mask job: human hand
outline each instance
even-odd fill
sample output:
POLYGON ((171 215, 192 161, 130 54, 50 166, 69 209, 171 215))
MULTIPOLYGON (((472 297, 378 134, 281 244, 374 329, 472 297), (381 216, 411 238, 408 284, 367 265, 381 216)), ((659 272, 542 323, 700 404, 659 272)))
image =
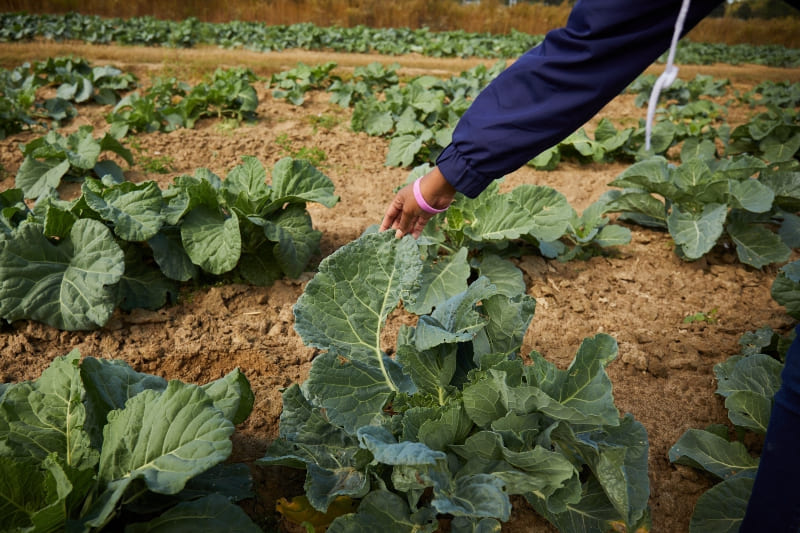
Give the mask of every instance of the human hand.
MULTIPOLYGON (((396 230, 396 237, 399 238, 410 233, 414 238, 418 238, 422 232, 426 224, 436 213, 423 209, 415 198, 414 184, 404 187, 399 191, 387 209, 380 227, 380 232, 391 228, 396 230)), ((443 176, 436 166, 418 181, 421 198, 428 206, 437 210, 446 209, 452 201, 456 191, 443 176)))

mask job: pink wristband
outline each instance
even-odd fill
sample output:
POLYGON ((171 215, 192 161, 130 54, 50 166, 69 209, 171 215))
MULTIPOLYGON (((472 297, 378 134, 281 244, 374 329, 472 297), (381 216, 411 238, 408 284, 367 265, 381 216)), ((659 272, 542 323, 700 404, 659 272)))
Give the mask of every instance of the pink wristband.
POLYGON ((419 178, 413 182, 413 191, 415 199, 420 208, 424 211, 431 214, 436 214, 441 213, 447 210, 447 207, 441 209, 437 209, 429 205, 425 200, 421 192, 420 187, 420 180, 423 178, 419 178))

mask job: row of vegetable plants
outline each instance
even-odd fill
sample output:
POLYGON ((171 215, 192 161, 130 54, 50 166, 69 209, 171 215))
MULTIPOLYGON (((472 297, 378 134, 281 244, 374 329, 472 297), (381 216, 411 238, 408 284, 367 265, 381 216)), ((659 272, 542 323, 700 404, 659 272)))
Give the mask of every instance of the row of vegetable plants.
MULTIPOLYGON (((202 44, 233 48, 246 48, 259 51, 272 51, 293 48, 359 53, 374 52, 391 55, 417 53, 437 57, 515 58, 540 42, 544 36, 527 34, 513 30, 507 34, 471 33, 463 31, 434 32, 428 29, 350 27, 320 27, 310 23, 287 25, 269 25, 258 22, 233 21, 222 23, 208 23, 192 18, 181 21, 160 20, 153 17, 109 18, 73 13, 55 15, 6 12, 0 15, 0 41, 30 40, 39 37, 56 40, 76 40, 99 44, 114 43, 128 45, 190 47, 202 44)), ((675 61, 682 64, 751 63, 791 68, 800 64, 800 51, 776 45, 730 45, 687 41, 677 50, 675 61)))
POLYGON ((64 56, 31 64, 27 63, 13 69, 0 71, 0 139, 23 130, 57 128, 75 117, 78 113, 76 105, 90 103, 114 106, 106 118, 119 137, 130 131, 138 132, 169 131, 179 128, 193 128, 196 122, 203 118, 229 118, 239 121, 254 119, 258 100, 256 91, 252 84, 257 80, 252 71, 242 68, 218 69, 203 81, 193 86, 174 77, 157 79, 142 93, 136 89, 140 86, 137 77, 111 66, 92 66, 86 59, 64 56), (41 96, 42 89, 55 88, 55 96, 41 96))
MULTIPOLYGON (((672 148, 688 141, 689 145, 705 141, 721 141, 726 155, 747 153, 778 162, 792 159, 800 150, 800 120, 796 109, 799 101, 797 84, 765 82, 745 94, 733 97, 728 101, 754 106, 764 106, 766 110, 754 116, 745 124, 732 128, 724 121, 725 107, 710 98, 726 96, 727 80, 718 80, 699 74, 694 80, 677 82, 663 95, 664 107, 659 111, 653 131, 651 151, 645 151, 645 126, 643 118, 636 127, 618 128, 606 117, 599 122, 592 137, 582 128, 530 161, 530 165, 541 170, 552 170, 565 158, 586 162, 633 161, 653 154, 664 155, 672 148)), ((502 61, 487 69, 482 65, 445 80, 424 75, 400 84, 396 71, 398 65, 383 66, 379 63, 357 68, 347 81, 332 73, 336 63, 328 63, 312 66, 301 63, 294 68, 272 76, 270 82, 274 97, 286 99, 296 105, 302 105, 307 91, 324 90, 330 93, 330 100, 344 107, 353 106, 351 125, 354 130, 391 139, 386 164, 405 167, 433 160, 449 142, 456 123, 479 91, 506 67, 502 61)), ((655 76, 643 75, 630 85, 626 92, 637 94, 636 103, 640 106, 652 88, 655 76)))

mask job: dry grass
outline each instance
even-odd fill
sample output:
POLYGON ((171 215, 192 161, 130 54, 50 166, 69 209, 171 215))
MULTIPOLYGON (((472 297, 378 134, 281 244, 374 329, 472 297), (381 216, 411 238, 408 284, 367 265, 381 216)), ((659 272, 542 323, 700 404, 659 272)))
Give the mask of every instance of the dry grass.
MULTIPOLYGON (((149 0, 4 0, 3 11, 25 11, 33 13, 65 13, 71 11, 108 17, 126 17, 153 16, 164 19, 181 20, 191 17, 210 22, 222 22, 235 20, 258 21, 271 25, 311 22, 320 26, 350 26, 428 28, 439 31, 460 29, 469 32, 488 32, 502 34, 515 30, 539 35, 566 23, 570 8, 566 2, 558 6, 522 3, 510 8, 495 0, 483 0, 480 4, 462 5, 454 0, 230 0, 223 2, 210 2, 206 0, 184 0, 180 2, 168 2, 149 0)), ((746 21, 728 17, 704 20, 689 36, 692 40, 732 44, 775 44, 791 47, 800 47, 800 16, 772 20, 746 21)))

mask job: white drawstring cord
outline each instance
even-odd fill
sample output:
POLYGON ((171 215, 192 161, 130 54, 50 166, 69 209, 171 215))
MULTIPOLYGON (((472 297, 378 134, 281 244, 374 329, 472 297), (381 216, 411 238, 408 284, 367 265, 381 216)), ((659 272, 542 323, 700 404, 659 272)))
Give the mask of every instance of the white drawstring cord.
POLYGON ((645 149, 649 152, 651 145, 651 141, 652 125, 659 97, 662 89, 667 88, 677 79, 678 68, 674 66, 674 59, 677 43, 683 30, 685 20, 691 1, 692 0, 683 0, 681 8, 676 22, 666 65, 664 72, 657 79, 651 92, 648 104, 646 127, 645 149))

